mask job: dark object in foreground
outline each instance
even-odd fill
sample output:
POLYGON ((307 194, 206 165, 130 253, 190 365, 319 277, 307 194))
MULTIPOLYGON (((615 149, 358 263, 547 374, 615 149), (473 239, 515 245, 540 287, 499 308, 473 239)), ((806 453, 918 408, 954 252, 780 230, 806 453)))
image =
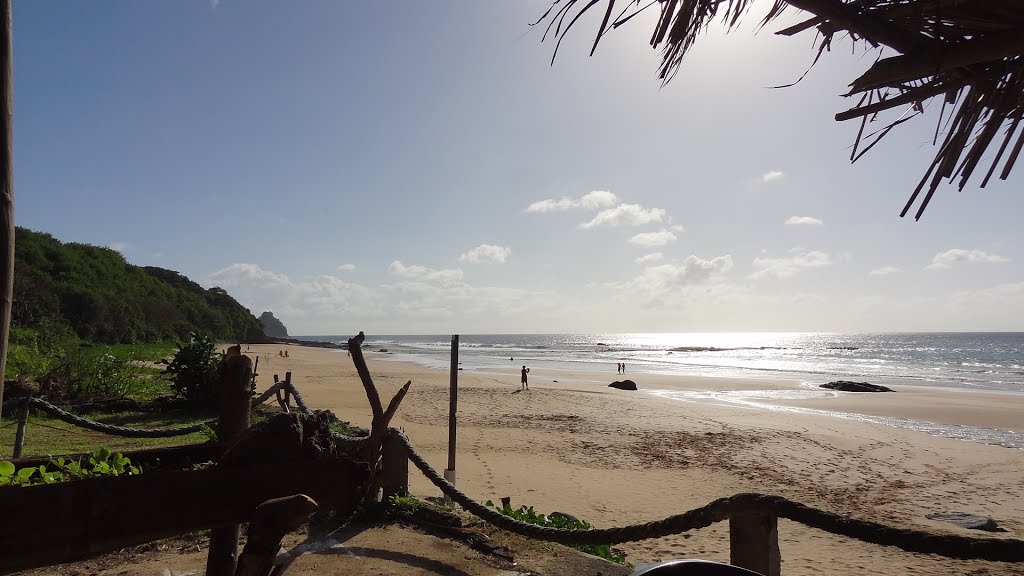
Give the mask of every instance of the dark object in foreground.
POLYGON ((842 381, 835 381, 820 385, 820 387, 835 390, 851 392, 891 392, 894 391, 884 386, 871 384, 864 382, 842 381))
POLYGON ((951 523, 967 529, 979 530, 991 532, 1006 532, 1007 530, 999 526, 992 518, 961 512, 950 512, 946 513, 937 513, 926 515, 927 519, 937 520, 951 523))
POLYGON ((632 573, 631 576, 761 576, 757 573, 740 567, 714 562, 699 560, 675 560, 640 569, 632 573))
POLYGON ((636 384, 631 380, 624 380, 622 381, 615 381, 610 384, 609 383, 609 387, 615 388, 623 390, 637 390, 636 384))

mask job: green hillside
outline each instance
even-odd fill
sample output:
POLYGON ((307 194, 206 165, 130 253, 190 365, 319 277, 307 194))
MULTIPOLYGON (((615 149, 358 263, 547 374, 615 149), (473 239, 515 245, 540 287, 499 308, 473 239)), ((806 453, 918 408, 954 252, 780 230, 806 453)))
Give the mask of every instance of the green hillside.
POLYGON ((140 267, 127 263, 121 254, 112 249, 77 243, 62 243, 49 235, 18 227, 16 231, 15 281, 12 321, 14 327, 31 328, 49 319, 68 324, 83 340, 110 344, 160 341, 184 339, 190 331, 201 330, 222 341, 262 342, 266 339, 257 319, 221 288, 206 289, 177 272, 155 267, 140 267))

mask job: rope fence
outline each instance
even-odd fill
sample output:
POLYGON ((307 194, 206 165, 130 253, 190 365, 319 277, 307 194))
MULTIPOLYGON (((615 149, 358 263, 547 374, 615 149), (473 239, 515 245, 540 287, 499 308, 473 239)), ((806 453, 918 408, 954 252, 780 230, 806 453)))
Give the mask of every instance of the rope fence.
MULTIPOLYGON (((40 398, 33 397, 28 399, 29 406, 47 414, 54 418, 74 426, 113 436, 135 438, 164 438, 188 435, 202 431, 204 427, 216 425, 216 419, 181 427, 167 428, 136 428, 103 423, 76 415, 40 398)), ((286 391, 293 396, 300 411, 304 413, 310 412, 298 391, 289 379, 275 384, 250 402, 253 409, 282 391, 286 391)), ((21 398, 3 402, 3 412, 8 413, 24 405, 25 399, 21 398)))
MULTIPOLYGON (((658 520, 619 527, 579 530, 556 529, 522 522, 484 505, 462 492, 431 467, 400 430, 391 429, 391 436, 401 444, 408 459, 445 495, 481 520, 508 531, 527 537, 566 545, 613 544, 665 537, 703 528, 734 517, 752 514, 765 514, 794 521, 829 533, 916 553, 931 554, 957 559, 975 559, 1004 562, 1024 562, 1024 541, 1017 539, 989 538, 934 534, 918 530, 899 528, 819 510, 780 496, 752 493, 743 493, 715 500, 701 507, 658 520)), ((192 434, 214 424, 215 420, 176 428, 146 429, 112 425, 82 418, 40 398, 28 398, 28 405, 74 426, 116 436, 144 438, 160 438, 192 434)), ((302 414, 311 412, 287 374, 285 380, 278 382, 249 402, 252 409, 274 397, 286 408, 291 395, 302 414)), ((365 437, 354 438, 331 432, 338 451, 358 458, 370 439, 365 437)), ((3 403, 4 411, 25 406, 26 399, 22 398, 3 403)))
POLYGON ((869 521, 859 520, 820 510, 777 496, 753 493, 743 493, 715 500, 704 506, 660 520, 620 527, 583 530, 570 530, 539 526, 519 521, 481 504, 456 488, 428 464, 423 456, 416 451, 404 434, 394 430, 395 435, 405 447, 409 458, 424 475, 447 496, 477 517, 500 528, 527 537, 568 545, 593 544, 613 544, 664 537, 706 527, 734 516, 756 512, 767 512, 830 533, 876 544, 896 547, 909 552, 931 554, 958 559, 976 559, 1005 562, 1024 562, 1024 541, 1015 539, 981 538, 937 534, 888 526, 869 521))

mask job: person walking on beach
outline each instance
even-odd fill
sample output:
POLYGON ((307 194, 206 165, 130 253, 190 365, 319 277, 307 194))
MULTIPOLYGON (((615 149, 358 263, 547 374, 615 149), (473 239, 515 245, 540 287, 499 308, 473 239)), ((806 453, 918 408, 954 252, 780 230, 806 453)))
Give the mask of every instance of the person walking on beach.
POLYGON ((620 374, 622 371, 622 365, 621 363, 617 363, 617 374, 620 374))
POLYGON ((530 370, 523 364, 521 372, 521 390, 529 390, 528 383, 528 379, 527 375, 530 370))
POLYGON ((621 373, 624 374, 625 374, 625 371, 626 367, 625 363, 622 363, 621 366, 621 373))

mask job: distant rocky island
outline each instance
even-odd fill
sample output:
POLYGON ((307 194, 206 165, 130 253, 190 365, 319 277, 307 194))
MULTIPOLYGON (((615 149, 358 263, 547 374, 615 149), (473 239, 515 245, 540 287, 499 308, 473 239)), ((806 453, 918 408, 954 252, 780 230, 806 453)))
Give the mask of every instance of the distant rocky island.
POLYGON ((262 325, 264 333, 269 337, 274 338, 285 338, 289 337, 287 329, 284 324, 269 311, 265 311, 257 318, 262 325))

